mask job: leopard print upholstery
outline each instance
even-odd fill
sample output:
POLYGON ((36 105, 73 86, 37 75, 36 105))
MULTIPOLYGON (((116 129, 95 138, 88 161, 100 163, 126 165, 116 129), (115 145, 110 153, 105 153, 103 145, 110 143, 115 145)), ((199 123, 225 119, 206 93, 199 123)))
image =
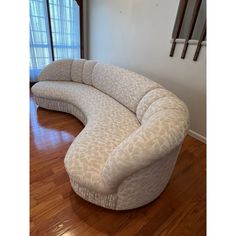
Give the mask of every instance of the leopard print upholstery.
MULTIPOLYGON (((31 88, 36 102, 39 106, 49 109, 67 112, 75 116, 83 122, 85 127, 72 143, 65 157, 65 167, 70 179, 72 187, 79 196, 93 203, 110 209, 121 210, 136 208, 146 204, 153 200, 163 191, 171 176, 181 145, 189 126, 189 117, 188 110, 184 103, 173 94, 158 84, 144 77, 129 71, 113 66, 85 60, 75 61, 68 60, 67 62, 63 61, 67 71, 69 63, 71 68, 70 79, 66 76, 63 82, 61 75, 56 82, 56 77, 59 72, 54 72, 54 68, 50 64, 42 73, 41 80, 31 88)), ((63 63, 59 61, 53 64, 63 63)))

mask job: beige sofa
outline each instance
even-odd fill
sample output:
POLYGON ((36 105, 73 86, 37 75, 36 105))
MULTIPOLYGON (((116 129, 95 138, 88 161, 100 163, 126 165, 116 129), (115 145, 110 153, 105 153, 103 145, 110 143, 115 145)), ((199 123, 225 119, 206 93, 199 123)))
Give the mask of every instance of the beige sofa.
POLYGON ((121 210, 136 208, 149 203, 159 196, 166 186, 172 173, 181 145, 189 126, 189 115, 188 110, 184 103, 172 93, 153 81, 145 77, 130 71, 114 66, 81 59, 82 60, 62 60, 54 62, 47 66, 40 75, 39 82, 32 87, 32 93, 37 104, 43 108, 70 113, 79 119, 85 126, 81 133, 76 137, 68 150, 64 162, 73 190, 80 196, 88 201, 106 208, 121 210))

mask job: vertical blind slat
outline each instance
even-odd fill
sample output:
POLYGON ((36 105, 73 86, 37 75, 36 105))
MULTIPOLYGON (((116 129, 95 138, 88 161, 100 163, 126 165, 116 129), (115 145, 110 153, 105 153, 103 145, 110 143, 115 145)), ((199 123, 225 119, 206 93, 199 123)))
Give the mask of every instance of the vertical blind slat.
POLYGON ((176 44, 176 40, 179 35, 181 28, 185 13, 187 5, 188 0, 180 0, 176 18, 174 28, 172 35, 173 40, 171 50, 169 56, 173 56, 176 44))
POLYGON ((205 21, 201 34, 200 38, 198 42, 196 50, 194 55, 193 60, 196 61, 199 55, 202 43, 203 39, 204 40, 206 36, 206 21, 205 21))
POLYGON ((194 28, 197 18, 201 4, 202 0, 196 0, 195 3, 192 16, 190 24, 188 31, 187 36, 184 43, 183 50, 181 56, 182 59, 184 59, 187 51, 188 46, 188 42, 192 35, 194 28))

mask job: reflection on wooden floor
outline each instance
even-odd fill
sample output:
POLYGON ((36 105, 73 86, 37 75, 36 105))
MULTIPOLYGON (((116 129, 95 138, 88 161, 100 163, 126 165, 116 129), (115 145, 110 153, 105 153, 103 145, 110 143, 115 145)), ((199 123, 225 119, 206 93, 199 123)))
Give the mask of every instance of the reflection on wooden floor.
POLYGON ((72 116, 67 114, 38 108, 31 98, 30 104, 31 112, 30 129, 31 127, 30 148, 30 211, 31 215, 30 220, 30 227, 31 235, 64 235, 69 236, 76 235, 138 235, 142 236, 155 235, 171 235, 175 236, 184 235, 195 235, 200 236, 206 234, 206 208, 205 204, 206 196, 206 176, 205 169, 206 145, 189 136, 185 139, 178 161, 171 179, 166 189, 157 200, 139 209, 120 212, 104 209, 89 203, 77 196, 72 190, 64 166, 63 160, 67 150, 75 137, 79 134, 83 128, 82 123, 72 116))

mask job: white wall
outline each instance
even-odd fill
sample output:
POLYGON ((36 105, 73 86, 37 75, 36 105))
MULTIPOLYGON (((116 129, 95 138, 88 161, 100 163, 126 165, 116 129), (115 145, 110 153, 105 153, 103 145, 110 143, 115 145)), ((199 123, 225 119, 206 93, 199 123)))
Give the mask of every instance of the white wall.
POLYGON ((87 4, 88 50, 88 58, 97 60, 101 62, 114 64, 134 71, 144 75, 153 80, 161 84, 181 98, 187 105, 190 111, 191 121, 190 129, 202 136, 206 136, 206 57, 205 53, 206 48, 202 47, 199 58, 197 62, 192 61, 196 46, 195 45, 189 46, 186 59, 180 59, 183 44, 178 45, 173 58, 169 57, 169 53, 171 45, 170 41, 179 1, 165 0, 88 0, 87 4))

